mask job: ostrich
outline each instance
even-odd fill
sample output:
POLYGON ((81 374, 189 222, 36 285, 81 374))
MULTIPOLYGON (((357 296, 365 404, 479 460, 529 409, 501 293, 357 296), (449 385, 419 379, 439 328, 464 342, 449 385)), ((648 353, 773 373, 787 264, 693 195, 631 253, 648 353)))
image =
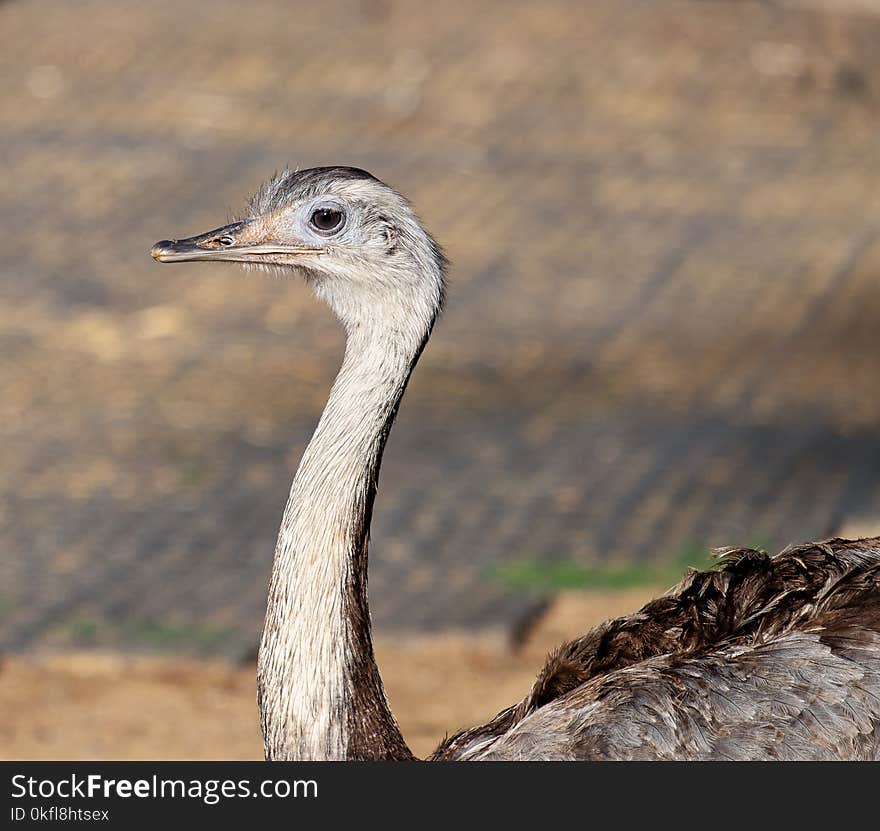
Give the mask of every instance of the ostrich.
MULTIPOLYGON (((389 706, 374 655, 367 592, 367 545, 383 450, 408 381, 443 304, 446 260, 403 196, 364 171, 344 166, 281 172, 259 190, 243 219, 192 238, 158 242, 150 252, 158 262, 231 261, 299 274, 338 317, 347 335, 344 359, 325 408, 295 476, 277 540, 258 660, 258 699, 267 760, 413 760, 389 706)), ((678 585, 634 614, 607 622, 552 653, 527 696, 486 723, 444 739, 431 760, 744 759, 880 759, 880 538, 852 541, 836 539, 788 549, 773 557, 754 550, 728 550, 715 569, 687 574, 678 585)))

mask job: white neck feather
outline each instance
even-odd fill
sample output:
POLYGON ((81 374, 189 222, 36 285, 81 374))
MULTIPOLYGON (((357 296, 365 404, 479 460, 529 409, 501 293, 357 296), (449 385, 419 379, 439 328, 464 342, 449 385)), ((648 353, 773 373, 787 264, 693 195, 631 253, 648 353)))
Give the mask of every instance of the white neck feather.
POLYGON ((398 741, 407 752, 390 712, 373 658, 366 595, 366 538, 384 442, 412 368, 427 334, 402 337, 400 330, 384 335, 356 328, 350 330, 344 360, 325 409, 292 484, 276 548, 258 665, 258 685, 266 758, 327 760, 363 757, 363 748, 353 748, 352 723, 364 715, 354 710, 367 708, 367 735, 387 731, 391 745, 398 741))

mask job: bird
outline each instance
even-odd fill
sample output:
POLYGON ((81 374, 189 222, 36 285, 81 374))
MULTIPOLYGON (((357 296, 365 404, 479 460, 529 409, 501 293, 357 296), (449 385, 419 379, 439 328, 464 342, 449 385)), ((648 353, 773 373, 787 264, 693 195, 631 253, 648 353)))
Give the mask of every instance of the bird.
MULTIPOLYGON (((257 695, 266 760, 415 760, 392 713, 374 654, 367 588, 368 541, 383 452, 410 377, 444 305, 448 262, 403 195, 362 169, 336 166, 276 172, 257 192, 240 219, 192 238, 157 241, 150 253, 159 262, 224 261, 299 276, 336 315, 346 335, 345 353, 326 405, 293 479, 275 548, 257 664, 257 695)), ((701 760, 880 759, 880 537, 853 541, 834 539, 789 547, 774 556, 753 549, 727 549, 709 570, 690 570, 675 587, 632 614, 606 622, 551 652, 528 694, 485 724, 447 736, 427 760, 701 760)))

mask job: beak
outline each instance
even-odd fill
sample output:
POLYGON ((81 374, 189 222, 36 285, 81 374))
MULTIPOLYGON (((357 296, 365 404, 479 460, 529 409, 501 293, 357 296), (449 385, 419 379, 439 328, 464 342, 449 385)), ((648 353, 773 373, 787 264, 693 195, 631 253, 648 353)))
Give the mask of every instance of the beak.
POLYGON ((244 262, 257 263, 266 262, 266 257, 281 255, 312 254, 319 253, 322 249, 312 246, 287 245, 265 240, 253 240, 254 233, 248 222, 236 222, 190 238, 178 240, 161 240, 152 247, 150 254, 155 260, 165 263, 203 261, 244 262))

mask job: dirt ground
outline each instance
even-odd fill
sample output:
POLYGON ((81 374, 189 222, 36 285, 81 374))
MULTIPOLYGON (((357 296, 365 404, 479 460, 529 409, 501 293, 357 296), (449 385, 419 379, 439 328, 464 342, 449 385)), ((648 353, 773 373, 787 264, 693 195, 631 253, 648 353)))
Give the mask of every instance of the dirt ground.
MULTIPOLYGON (((83 652, 6 657, 0 667, 0 758, 19 760, 139 760, 261 759, 262 753, 254 689, 254 666, 176 658, 83 652)), ((520 646, 514 649, 501 637, 446 634, 377 641, 377 654, 393 708, 412 750, 420 756, 429 753, 446 732, 484 720, 526 694, 546 653, 564 639, 576 635, 604 619, 634 610, 660 591, 641 589, 610 593, 570 593, 559 596, 520 646)))

